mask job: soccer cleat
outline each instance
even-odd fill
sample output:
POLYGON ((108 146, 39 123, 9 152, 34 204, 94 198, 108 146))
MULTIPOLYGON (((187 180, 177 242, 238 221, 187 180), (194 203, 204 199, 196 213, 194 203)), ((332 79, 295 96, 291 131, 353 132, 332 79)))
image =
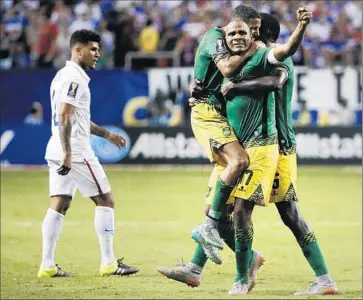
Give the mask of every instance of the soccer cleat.
POLYGON ((200 244, 202 246, 205 253, 207 257, 215 263, 220 265, 221 263, 222 265, 222 260, 217 248, 205 241, 204 237, 202 236, 200 232, 199 227, 198 227, 192 230, 192 236, 193 240, 200 244))
POLYGON ((198 287, 200 284, 201 278, 201 274, 197 273, 192 270, 187 266, 183 264, 180 264, 173 268, 159 267, 157 269, 158 272, 170 279, 184 283, 189 286, 195 288, 193 287, 198 287))
POLYGON ((310 285, 306 290, 302 292, 297 292, 293 294, 297 296, 306 295, 334 295, 338 294, 338 289, 337 285, 335 281, 328 283, 323 284, 316 281, 310 285))
POLYGON ((223 250, 223 242, 219 234, 218 229, 213 223, 206 220, 201 225, 196 228, 200 233, 204 240, 213 246, 221 250, 223 250))
POLYGON ((112 275, 127 276, 136 273, 140 270, 135 267, 129 266, 123 263, 123 258, 119 259, 118 258, 115 262, 110 265, 105 266, 101 266, 100 271, 101 276, 108 276, 112 275))
POLYGON ((41 266, 38 272, 37 277, 40 278, 44 278, 63 277, 74 277, 74 273, 63 271, 56 263, 55 267, 51 268, 44 268, 41 266))
POLYGON ((257 273, 260 267, 264 264, 265 260, 264 255, 263 257, 262 253, 254 251, 253 255, 254 255, 249 267, 249 273, 248 292, 249 292, 255 287, 257 278, 257 273))
POLYGON ((232 296, 237 295, 245 295, 249 292, 248 285, 247 283, 241 283, 240 281, 235 281, 231 290, 229 290, 228 295, 232 296))

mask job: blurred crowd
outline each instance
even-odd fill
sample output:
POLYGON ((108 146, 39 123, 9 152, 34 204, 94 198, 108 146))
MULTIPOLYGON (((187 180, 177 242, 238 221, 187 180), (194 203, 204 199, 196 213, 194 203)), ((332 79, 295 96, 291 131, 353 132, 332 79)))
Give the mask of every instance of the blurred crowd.
MULTIPOLYGON (((361 65, 362 15, 362 1, 326 0, 310 1, 266 0, 221 0, 217 1, 203 0, 150 0, 146 1, 108 0, 1 0, 1 16, 0 69, 19 68, 61 68, 69 55, 69 38, 73 31, 84 28, 99 31, 102 39, 102 55, 98 68, 124 67, 126 54, 131 51, 150 53, 158 51, 177 51, 182 66, 192 66, 197 46, 204 33, 210 28, 227 24, 231 9, 241 3, 255 7, 259 12, 267 12, 278 16, 281 22, 280 42, 284 42, 296 26, 295 12, 298 6, 304 4, 312 10, 314 18, 309 27, 303 46, 294 58, 296 64, 315 68, 328 67, 334 64, 361 65)), ((160 58, 154 61, 157 66, 167 66, 168 62, 160 58)), ((141 67, 149 65, 145 61, 141 61, 141 67)))

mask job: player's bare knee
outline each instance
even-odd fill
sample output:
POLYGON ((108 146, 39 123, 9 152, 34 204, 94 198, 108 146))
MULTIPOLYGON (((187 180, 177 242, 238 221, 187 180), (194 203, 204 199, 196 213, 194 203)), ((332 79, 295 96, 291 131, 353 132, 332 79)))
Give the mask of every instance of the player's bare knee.
POLYGON ((111 198, 107 203, 107 205, 105 206, 112 208, 116 207, 115 206, 115 204, 113 198, 111 198))
POLYGON ((296 239, 299 241, 308 233, 311 231, 309 227, 305 221, 300 214, 293 211, 287 211, 281 214, 280 214, 283 222, 293 233, 296 239))
POLYGON ((242 151, 238 156, 238 163, 239 167, 242 171, 243 173, 249 166, 250 162, 249 157, 247 153, 248 152, 242 151))
POLYGON ((59 206, 52 206, 52 205, 49 207, 55 211, 60 214, 65 215, 67 210, 66 211, 63 207, 59 206))
POLYGON ((237 197, 235 204, 233 213, 234 217, 234 220, 236 228, 245 228, 249 227, 252 223, 252 213, 254 205, 254 203, 249 201, 238 198, 237 197))
POLYGON ((114 202, 113 197, 111 192, 104 194, 93 197, 91 197, 91 198, 97 206, 103 206, 107 207, 114 208, 114 202))
POLYGON ((65 215, 70 206, 72 198, 69 196, 53 196, 55 197, 51 197, 51 199, 50 208, 63 215, 65 215))
POLYGON ((228 166, 234 174, 239 177, 248 167, 249 165, 249 160, 248 156, 242 155, 238 155, 228 163, 228 166))
POLYGON ((234 207, 233 215, 234 215, 235 220, 238 220, 244 224, 248 224, 250 220, 250 219, 247 212, 245 210, 243 206, 238 205, 234 207))
POLYGON ((110 192, 105 195, 107 195, 106 200, 106 206, 111 207, 109 208, 114 208, 115 205, 112 193, 110 192))
POLYGON ((71 202, 70 201, 66 201, 68 202, 65 202, 62 208, 62 212, 60 212, 64 215, 66 215, 66 213, 70 207, 71 202))
POLYGON ((290 228, 293 226, 294 222, 293 218, 292 217, 289 213, 285 212, 280 215, 281 217, 281 219, 286 226, 290 228))
POLYGON ((234 213, 234 217, 238 217, 243 215, 243 211, 242 207, 238 205, 237 207, 237 204, 234 208, 233 215, 234 213))
POLYGON ((298 211, 293 207, 295 206, 291 206, 290 209, 283 211, 280 214, 282 220, 285 225, 290 228, 298 226, 299 223, 304 221, 298 211))

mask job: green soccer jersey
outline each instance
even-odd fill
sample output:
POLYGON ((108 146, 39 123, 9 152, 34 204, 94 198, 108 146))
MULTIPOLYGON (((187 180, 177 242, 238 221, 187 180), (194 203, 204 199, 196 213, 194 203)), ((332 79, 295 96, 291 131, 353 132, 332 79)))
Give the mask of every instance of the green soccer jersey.
POLYGON ((220 91, 221 84, 224 77, 218 69, 216 65, 218 61, 228 55, 229 51, 226 46, 223 33, 220 28, 215 28, 206 32, 201 41, 196 54, 194 66, 194 78, 201 81, 203 85, 211 94, 208 100, 209 103, 216 107, 216 109, 224 111, 225 107, 225 101, 223 96, 220 91))
MULTIPOLYGON (((239 140, 246 148, 254 146, 259 146, 277 143, 277 135, 275 113, 275 100, 273 92, 264 92, 255 91, 236 96, 227 101, 227 118, 229 123, 233 129, 239 140)), ((264 48, 256 51, 250 59, 245 64, 240 73, 230 80, 237 82, 243 79, 250 79, 269 75, 275 67, 268 62, 267 54, 272 48, 264 48)), ((226 82, 230 79, 225 79, 226 82)))
POLYGON ((280 64, 287 70, 288 74, 288 78, 283 87, 275 92, 276 112, 276 126, 278 135, 278 139, 280 152, 287 154, 296 152, 296 145, 295 134, 292 125, 292 121, 291 106, 294 83, 294 68, 293 61, 291 57, 289 57, 280 64))

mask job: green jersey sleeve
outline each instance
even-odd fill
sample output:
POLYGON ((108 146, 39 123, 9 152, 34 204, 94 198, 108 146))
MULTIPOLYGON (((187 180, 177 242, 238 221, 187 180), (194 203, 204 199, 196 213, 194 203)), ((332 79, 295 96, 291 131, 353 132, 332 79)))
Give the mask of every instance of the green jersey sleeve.
POLYGON ((226 45, 226 44, 223 33, 221 29, 216 28, 211 30, 210 30, 206 33, 205 40, 205 50, 206 54, 212 58, 215 64, 221 59, 225 57, 229 54, 229 51, 226 45))
POLYGON ((279 68, 284 69, 288 74, 289 77, 293 76, 294 72, 294 68, 293 59, 290 57, 289 57, 275 67, 279 68))
POLYGON ((260 77, 268 74, 278 65, 273 65, 269 62, 268 57, 268 53, 273 49, 269 48, 264 48, 257 51, 256 51, 251 60, 247 65, 245 72, 248 77, 260 77))
POLYGON ((256 51, 252 56, 242 68, 240 73, 235 76, 231 81, 238 82, 244 80, 248 80, 248 79, 261 77, 269 75, 276 68, 285 68, 282 63, 274 64, 270 64, 268 57, 269 51, 272 51, 272 48, 264 48, 256 51))

